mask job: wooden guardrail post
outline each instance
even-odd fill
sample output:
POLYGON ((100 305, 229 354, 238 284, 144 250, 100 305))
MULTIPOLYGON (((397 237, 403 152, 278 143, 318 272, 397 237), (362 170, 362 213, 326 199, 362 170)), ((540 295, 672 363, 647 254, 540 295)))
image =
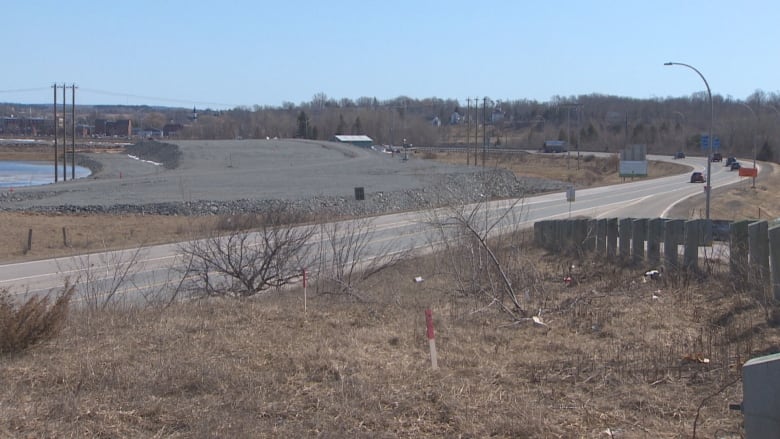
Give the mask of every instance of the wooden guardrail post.
POLYGON ((607 219, 603 218, 596 220, 596 252, 598 256, 604 256, 606 253, 607 222, 607 219))
POLYGON ((619 258, 624 261, 629 260, 630 256, 630 248, 632 232, 631 233, 632 223, 633 219, 629 218, 621 218, 619 221, 619 258))
POLYGON ((780 301, 780 226, 776 226, 768 229, 769 245, 770 251, 769 249, 771 271, 772 293, 775 301, 780 301))
POLYGON ((694 269, 698 269, 698 252, 700 237, 700 220, 690 220, 685 222, 684 252, 683 255, 683 267, 689 270, 694 269))
POLYGON ((617 253, 618 231, 618 218, 610 218, 606 220, 606 254, 608 258, 614 258, 617 253))
POLYGON ((648 219, 634 219, 632 225, 632 261, 635 263, 639 263, 643 262, 645 255, 645 241, 647 237, 647 231, 648 219))
POLYGON ((758 221, 748 224, 748 247, 749 255, 748 257, 750 269, 748 274, 750 282, 756 286, 765 288, 769 280, 770 267, 769 262, 770 243, 768 237, 768 221, 758 221))
POLYGON ((729 227, 729 264, 730 274, 737 281, 741 283, 748 281, 748 229, 749 221, 744 221, 732 222, 729 227))
POLYGON ((665 220, 661 218, 654 218, 648 221, 647 240, 647 261, 653 266, 660 264, 660 244, 663 238, 665 220))
POLYGON ((685 220, 679 219, 672 220, 667 220, 664 225, 664 264, 666 269, 670 271, 679 269, 679 250, 678 246, 684 242, 684 234, 685 220))

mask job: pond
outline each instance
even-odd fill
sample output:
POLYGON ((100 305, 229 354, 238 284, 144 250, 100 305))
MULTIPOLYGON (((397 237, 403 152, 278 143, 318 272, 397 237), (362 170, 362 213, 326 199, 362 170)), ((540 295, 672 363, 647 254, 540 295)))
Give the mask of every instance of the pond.
MULTIPOLYGON (((0 161, 0 188, 7 188, 31 186, 50 184, 54 182, 54 174, 55 172, 53 163, 47 162, 25 161, 0 161)), ((92 172, 87 168, 76 165, 75 170, 76 178, 83 178, 89 176, 92 172)), ((67 175, 67 180, 71 179, 72 168, 69 163, 66 167, 67 175)), ((63 174, 62 163, 57 170, 60 182, 62 180, 63 174)))

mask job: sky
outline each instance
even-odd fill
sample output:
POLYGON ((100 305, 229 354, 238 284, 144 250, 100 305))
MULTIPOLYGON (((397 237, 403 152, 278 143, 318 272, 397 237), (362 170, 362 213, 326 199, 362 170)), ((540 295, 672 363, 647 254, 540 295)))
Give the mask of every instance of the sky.
POLYGON ((466 98, 549 101, 554 98, 596 94, 647 99, 690 96, 707 90, 703 79, 685 66, 663 66, 668 61, 689 64, 703 74, 713 94, 743 100, 758 90, 770 93, 780 92, 780 2, 773 0, 655 0, 651 1, 561 0, 553 2, 516 0, 473 1, 449 0, 366 0, 230 1, 171 0, 114 2, 77 0, 7 1, 0 9, 0 102, 36 104, 53 102, 52 84, 76 84, 76 104, 105 105, 143 105, 221 109, 303 103, 322 93, 335 100, 374 97, 381 101, 399 97, 456 99, 465 105, 466 98))

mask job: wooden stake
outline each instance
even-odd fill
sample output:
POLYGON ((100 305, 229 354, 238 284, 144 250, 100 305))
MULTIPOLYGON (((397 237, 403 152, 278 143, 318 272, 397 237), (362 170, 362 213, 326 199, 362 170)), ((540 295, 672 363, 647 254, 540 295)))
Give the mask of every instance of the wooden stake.
POLYGON ((304 298, 304 313, 306 313, 307 309, 307 273, 306 268, 302 269, 303 282, 304 298))
POLYGON ((427 331, 427 337, 429 341, 430 354, 431 358, 432 369, 437 371, 438 367, 437 360, 437 355, 435 343, 435 338, 433 322, 432 316, 432 312, 430 309, 426 309, 425 311, 427 331))

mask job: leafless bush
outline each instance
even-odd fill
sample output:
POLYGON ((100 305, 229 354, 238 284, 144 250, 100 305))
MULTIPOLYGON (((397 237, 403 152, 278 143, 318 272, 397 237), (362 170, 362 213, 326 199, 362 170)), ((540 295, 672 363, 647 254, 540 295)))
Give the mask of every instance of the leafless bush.
POLYGON ((461 294, 482 298, 482 304, 487 307, 496 306, 503 312, 515 320, 526 318, 526 311, 516 293, 513 280, 510 275, 510 266, 513 271, 519 267, 509 265, 520 260, 516 255, 521 249, 512 243, 521 236, 518 229, 522 207, 521 199, 502 202, 484 202, 467 205, 451 203, 451 207, 433 212, 429 219, 430 224, 437 230, 437 247, 444 247, 446 262, 461 294), (498 249, 512 249, 505 252, 498 249))
POLYGON ((74 291, 73 286, 66 284, 63 289, 50 304, 50 296, 32 296, 20 305, 16 303, 7 290, 0 290, 0 354, 19 352, 35 344, 55 337, 65 324, 71 298, 74 291))
POLYGON ((124 251, 108 251, 100 253, 83 255, 74 259, 74 266, 68 269, 77 273, 75 284, 79 285, 78 296, 88 309, 96 310, 105 309, 112 304, 116 304, 125 288, 140 287, 134 284, 134 277, 142 267, 140 263, 143 247, 138 247, 137 249, 124 251))
POLYGON ((299 219, 284 206, 270 212, 254 217, 252 223, 256 220, 259 227, 254 230, 238 228, 223 236, 216 235, 200 240, 191 241, 179 247, 186 258, 191 258, 191 265, 186 273, 195 277, 206 295, 248 297, 268 289, 283 287, 300 275, 302 261, 306 260, 310 247, 307 245, 315 230, 312 226, 298 225, 299 219))
POLYGON ((391 241, 387 241, 383 244, 377 244, 376 235, 376 229, 372 218, 359 219, 328 223, 320 225, 322 241, 319 259, 319 277, 322 282, 323 293, 347 294, 360 299, 365 299, 360 290, 360 285, 373 275, 394 265, 405 258, 408 253, 404 248, 392 248, 391 241))

